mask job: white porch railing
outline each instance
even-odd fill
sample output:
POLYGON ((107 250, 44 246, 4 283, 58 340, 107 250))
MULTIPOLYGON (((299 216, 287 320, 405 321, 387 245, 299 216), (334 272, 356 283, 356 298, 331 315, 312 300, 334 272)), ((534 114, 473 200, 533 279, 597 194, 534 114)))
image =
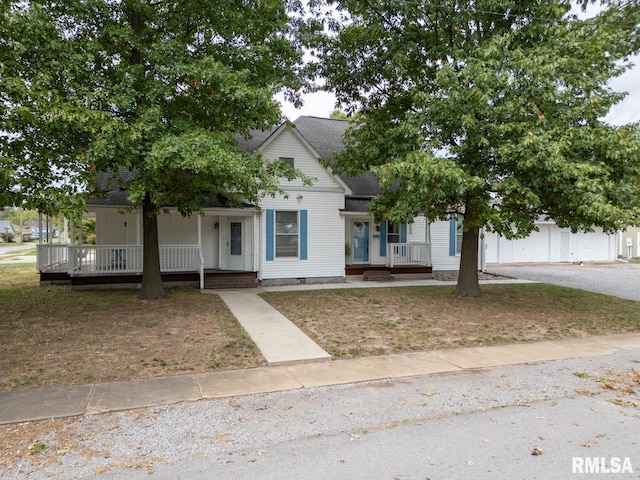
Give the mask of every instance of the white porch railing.
POLYGON ((39 244, 36 246, 37 252, 37 267, 39 271, 48 270, 65 271, 67 270, 68 256, 68 252, 69 244, 56 244, 50 243, 48 244, 39 244))
MULTIPOLYGON (((143 265, 143 246, 121 245, 73 245, 43 244, 38 246, 37 253, 37 263, 39 271, 65 271, 71 275, 129 274, 137 274, 142 273, 143 265)), ((202 274, 202 256, 198 245, 160 245, 159 250, 161 272, 198 272, 202 274)))
POLYGON ((412 265, 417 266, 431 266, 431 247, 430 243, 389 243, 387 246, 387 266, 391 267, 400 266, 408 266, 412 265))

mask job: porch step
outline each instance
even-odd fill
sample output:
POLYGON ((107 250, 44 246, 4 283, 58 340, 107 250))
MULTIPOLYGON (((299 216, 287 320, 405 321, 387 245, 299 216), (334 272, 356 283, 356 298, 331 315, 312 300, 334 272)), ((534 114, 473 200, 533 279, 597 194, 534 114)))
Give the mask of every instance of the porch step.
POLYGON ((363 272, 363 281, 370 281, 383 282, 396 280, 395 279, 388 270, 367 270, 363 272))
POLYGON ((257 272, 242 272, 220 271, 205 271, 204 288, 207 289, 227 289, 250 288, 256 288, 257 284, 257 272))

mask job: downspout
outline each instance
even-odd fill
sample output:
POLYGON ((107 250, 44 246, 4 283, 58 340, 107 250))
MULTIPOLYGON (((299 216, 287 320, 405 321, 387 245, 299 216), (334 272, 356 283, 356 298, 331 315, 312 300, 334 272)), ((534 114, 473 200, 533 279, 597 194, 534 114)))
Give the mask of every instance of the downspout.
POLYGON ((258 233, 258 239, 259 237, 258 246, 258 262, 257 260, 258 268, 258 279, 261 283, 263 272, 263 254, 262 256, 263 249, 263 240, 262 217, 262 209, 260 212, 256 214, 257 219, 259 224, 258 233))
POLYGON ((198 242, 198 249, 200 265, 199 266, 199 276, 200 290, 204 290, 204 261, 202 251, 202 240, 201 236, 202 232, 202 222, 201 224, 202 215, 198 213, 197 220, 198 242))

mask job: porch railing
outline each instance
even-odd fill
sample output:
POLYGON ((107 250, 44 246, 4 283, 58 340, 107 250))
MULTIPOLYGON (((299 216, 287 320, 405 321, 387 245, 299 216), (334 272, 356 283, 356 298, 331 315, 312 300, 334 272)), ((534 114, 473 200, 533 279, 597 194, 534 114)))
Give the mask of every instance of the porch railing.
POLYGON ((387 266, 391 267, 400 266, 408 266, 412 265, 417 266, 431 266, 431 243, 411 243, 391 243, 387 244, 387 266))
MULTIPOLYGON (((44 244, 38 246, 37 255, 37 263, 39 271, 65 271, 71 275, 128 274, 138 274, 143 272, 143 246, 125 245, 72 245, 44 244)), ((199 245, 160 245, 159 250, 161 272, 202 272, 202 257, 199 245)))
POLYGON ((48 270, 65 271, 67 270, 68 256, 68 244, 56 244, 51 243, 47 244, 39 244, 36 246, 37 250, 37 265, 38 271, 48 270))

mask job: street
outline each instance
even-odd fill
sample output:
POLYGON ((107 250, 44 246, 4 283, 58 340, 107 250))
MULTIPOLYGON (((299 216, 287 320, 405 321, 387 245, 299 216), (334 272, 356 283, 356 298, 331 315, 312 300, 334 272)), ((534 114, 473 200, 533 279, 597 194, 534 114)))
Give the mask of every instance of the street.
POLYGON ((640 347, 609 355, 472 370, 461 373, 440 374, 202 401, 124 412, 79 417, 62 431, 40 440, 48 445, 52 461, 34 469, 31 457, 25 457, 17 467, 0 469, 1 478, 47 478, 268 479, 294 478, 307 479, 551 479, 580 478, 640 478, 640 399, 637 390, 628 390, 621 379, 640 368, 640 347), (57 444, 63 437, 68 447, 57 444))

